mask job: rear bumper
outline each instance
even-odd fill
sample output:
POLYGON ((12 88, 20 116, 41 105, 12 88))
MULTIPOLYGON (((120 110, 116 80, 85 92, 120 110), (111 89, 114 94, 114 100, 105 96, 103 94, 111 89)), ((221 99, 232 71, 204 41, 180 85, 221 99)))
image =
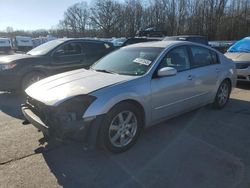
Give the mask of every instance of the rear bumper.
POLYGON ((77 121, 73 121, 69 123, 62 123, 59 125, 52 125, 54 124, 47 125, 27 106, 23 105, 22 107, 22 111, 26 119, 27 120, 39 130, 43 132, 43 134, 47 135, 47 136, 56 138, 62 140, 69 138, 72 138, 76 140, 85 142, 89 148, 95 148, 96 145, 99 128, 105 117, 105 115, 101 115, 97 116, 90 121, 85 121, 84 119, 77 121))

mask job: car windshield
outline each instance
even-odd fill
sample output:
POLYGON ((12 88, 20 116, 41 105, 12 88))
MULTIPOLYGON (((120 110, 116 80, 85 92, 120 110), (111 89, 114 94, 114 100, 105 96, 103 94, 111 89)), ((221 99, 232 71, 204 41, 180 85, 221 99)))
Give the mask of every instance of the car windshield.
POLYGON ((164 48, 140 48, 136 47, 138 48, 124 48, 116 51, 106 56, 100 60, 91 67, 92 70, 111 73, 126 75, 128 75, 139 76, 145 74, 151 65, 154 61, 159 55, 163 49, 164 48))
POLYGON ((33 49, 26 53, 29 55, 44 55, 46 54, 53 49, 64 42, 63 40, 52 40, 54 41, 50 41, 39 46, 33 49))
POLYGON ((237 52, 250 53, 250 37, 243 39, 237 42, 232 46, 228 49, 228 52, 237 52))

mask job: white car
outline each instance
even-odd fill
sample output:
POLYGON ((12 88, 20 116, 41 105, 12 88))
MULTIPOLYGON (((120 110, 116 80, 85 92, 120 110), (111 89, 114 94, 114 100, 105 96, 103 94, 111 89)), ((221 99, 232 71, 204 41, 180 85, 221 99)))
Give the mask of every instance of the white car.
POLYGON ((237 42, 232 46, 230 47, 225 55, 227 57, 233 60, 236 64, 237 76, 237 80, 242 81, 246 81, 250 82, 250 37, 247 37, 237 42))
POLYGON ((8 38, 0 38, 0 52, 8 53, 11 52, 12 48, 11 40, 8 38))

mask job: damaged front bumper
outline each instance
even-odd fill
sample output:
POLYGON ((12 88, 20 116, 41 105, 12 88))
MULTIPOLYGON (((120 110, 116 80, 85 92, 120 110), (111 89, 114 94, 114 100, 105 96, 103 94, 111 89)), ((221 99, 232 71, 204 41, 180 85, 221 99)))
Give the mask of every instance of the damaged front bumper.
POLYGON ((68 138, 72 138, 79 141, 83 141, 90 148, 94 148, 96 145, 99 127, 99 126, 103 121, 105 115, 100 115, 90 118, 86 119, 74 120, 71 119, 71 114, 63 113, 59 114, 57 113, 47 112, 47 114, 39 114, 33 107, 26 103, 26 104, 22 105, 22 111, 27 121, 34 125, 38 130, 42 131, 44 135, 58 139, 63 140, 68 138))

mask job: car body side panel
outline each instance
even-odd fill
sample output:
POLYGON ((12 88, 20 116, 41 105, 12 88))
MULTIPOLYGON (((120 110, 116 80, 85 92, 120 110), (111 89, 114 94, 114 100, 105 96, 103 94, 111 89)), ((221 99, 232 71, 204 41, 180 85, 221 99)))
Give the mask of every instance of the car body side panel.
POLYGON ((217 80, 218 80, 221 69, 221 65, 219 64, 215 64, 217 65, 210 65, 202 67, 191 69, 191 74, 193 78, 192 83, 193 81, 193 89, 197 92, 197 96, 194 102, 195 103, 199 103, 199 101, 208 102, 213 100, 213 96, 217 93, 216 92, 214 89, 215 85, 217 85, 217 80))
POLYGON ((101 89, 94 92, 93 92, 89 94, 98 98, 98 100, 94 101, 83 115, 83 118, 85 118, 98 115, 107 113, 109 110, 117 104, 123 101, 128 100, 133 100, 140 104, 144 110, 145 116, 145 124, 146 126, 150 124, 151 122, 151 104, 150 87, 149 83, 151 78, 147 76, 142 76, 144 77, 139 77, 136 79, 128 81, 124 83, 115 85, 105 88, 105 92, 101 89))
POLYGON ((156 122, 169 116, 171 116, 179 111, 183 111, 192 107, 196 94, 197 94, 195 90, 193 89, 191 80, 188 80, 188 76, 190 75, 190 70, 186 70, 188 71, 178 72, 176 75, 167 77, 156 78, 152 79, 151 84, 151 89, 152 95, 151 93, 152 101, 152 122, 156 122))
POLYGON ((217 87, 215 88, 217 92, 217 90, 220 84, 224 79, 229 78, 231 81, 232 87, 233 89, 236 85, 237 81, 237 76, 235 64, 231 59, 226 58, 223 54, 219 54, 219 56, 221 64, 221 71, 218 78, 217 83, 217 87))

